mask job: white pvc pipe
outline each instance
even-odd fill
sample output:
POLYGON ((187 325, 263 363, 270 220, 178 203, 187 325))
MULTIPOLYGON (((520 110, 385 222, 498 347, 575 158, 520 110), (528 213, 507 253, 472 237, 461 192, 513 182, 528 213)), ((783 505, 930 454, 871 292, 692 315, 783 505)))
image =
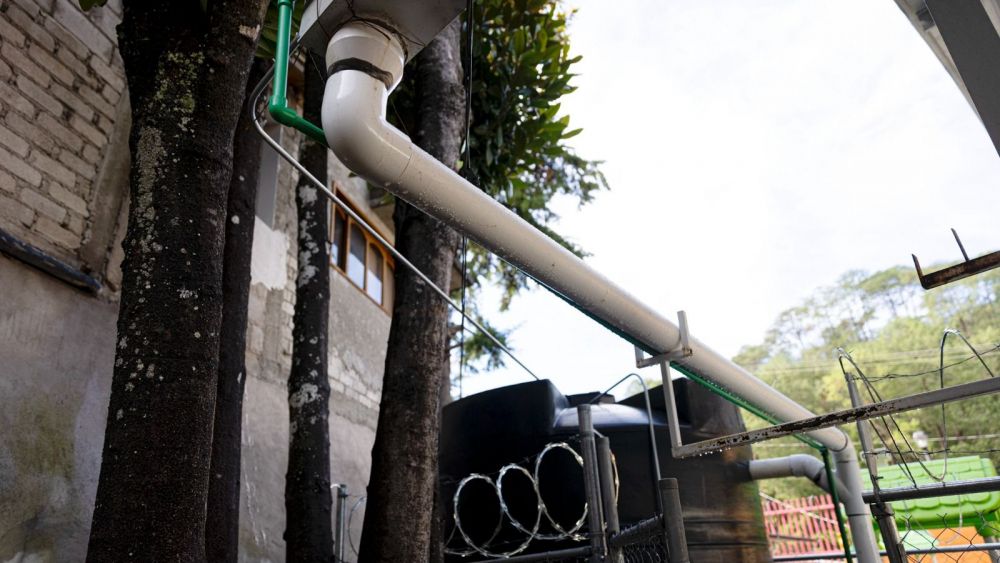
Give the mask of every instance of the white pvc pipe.
MULTIPOLYGON (((327 67, 337 69, 327 82, 322 110, 322 123, 330 148, 349 169, 477 241, 483 246, 518 267, 580 308, 657 353, 675 349, 681 336, 676 325, 614 283, 411 142, 409 138, 384 120, 388 92, 400 79, 405 54, 394 35, 366 22, 345 24, 331 39, 326 54, 327 67)), ((790 421, 813 417, 812 413, 693 337, 690 341, 692 354, 675 362, 781 420, 790 421)), ((842 480, 848 488, 842 500, 852 521, 856 547, 862 563, 879 561, 867 506, 862 501, 856 454, 846 433, 830 427, 807 434, 835 454, 842 480)))

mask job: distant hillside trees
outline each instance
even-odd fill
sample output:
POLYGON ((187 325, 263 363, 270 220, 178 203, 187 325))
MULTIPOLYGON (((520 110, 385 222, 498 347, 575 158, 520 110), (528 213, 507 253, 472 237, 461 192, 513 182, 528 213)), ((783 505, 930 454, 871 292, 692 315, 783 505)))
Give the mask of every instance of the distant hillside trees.
MULTIPOLYGON (((851 270, 831 286, 820 289, 802 303, 781 313, 760 344, 744 347, 734 360, 772 385, 819 414, 850 407, 844 376, 838 364, 836 348, 842 347, 849 352, 884 399, 940 388, 939 347, 945 328, 957 329, 982 352, 991 352, 983 357, 995 374, 1000 373, 1000 271, 989 272, 929 291, 922 290, 911 267, 895 267, 872 273, 851 270)), ((911 434, 922 429, 930 438, 928 449, 932 458, 940 458, 946 435, 952 457, 967 452, 984 452, 1000 467, 1000 438, 994 437, 1000 417, 1000 403, 995 395, 952 403, 945 407, 946 425, 939 406, 896 415, 902 432, 895 432, 897 441, 903 434, 916 450, 911 434)), ((990 376, 959 338, 949 337, 944 354, 944 384, 948 386, 990 376)), ((788 439, 754 446, 757 457, 772 457, 794 452, 796 441, 788 439)), ((815 488, 769 482, 761 487, 783 495, 816 494, 815 488)), ((893 462, 916 460, 917 453, 894 457, 893 462)), ((747 418, 748 424, 758 427, 763 423, 747 418)), ((885 428, 876 422, 876 428, 885 437, 885 428)), ((853 433, 854 424, 846 428, 853 433)))

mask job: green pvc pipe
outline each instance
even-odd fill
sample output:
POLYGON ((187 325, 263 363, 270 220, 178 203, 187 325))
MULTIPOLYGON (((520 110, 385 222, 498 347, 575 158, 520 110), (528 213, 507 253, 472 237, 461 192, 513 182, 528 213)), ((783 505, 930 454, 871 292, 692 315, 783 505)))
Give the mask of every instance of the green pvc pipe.
POLYGON ((837 520, 838 528, 842 541, 846 562, 851 563, 853 562, 846 526, 840 504, 837 488, 837 482, 834 478, 834 474, 830 457, 829 450, 821 446, 820 450, 822 454, 824 463, 827 480, 830 486, 830 491, 837 520))
POLYGON ((290 41, 292 25, 292 16, 294 8, 294 0, 277 0, 278 12, 278 20, 277 39, 275 53, 275 68, 272 85, 272 92, 268 105, 269 114, 278 123, 296 129, 324 146, 328 146, 325 134, 322 128, 315 125, 296 113, 287 103, 287 82, 289 62, 290 41))

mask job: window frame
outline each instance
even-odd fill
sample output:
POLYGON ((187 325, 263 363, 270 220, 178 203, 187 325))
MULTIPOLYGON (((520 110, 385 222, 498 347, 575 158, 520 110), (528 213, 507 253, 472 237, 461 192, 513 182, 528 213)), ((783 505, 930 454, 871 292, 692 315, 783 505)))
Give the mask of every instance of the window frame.
MULTIPOLYGON (((327 244, 332 245, 336 241, 338 250, 338 260, 334 262, 332 252, 330 256, 330 267, 347 279, 348 283, 364 295, 387 314, 391 314, 395 296, 387 296, 387 292, 395 287, 394 278, 391 283, 386 283, 387 278, 394 276, 395 270, 395 262, 391 254, 380 241, 375 238, 360 224, 356 221, 338 205, 330 200, 328 210, 330 219, 328 229, 327 244), (356 225, 364 237, 365 247, 362 279, 363 283, 359 285, 346 273, 350 250, 351 228, 356 225), (381 300, 376 300, 368 291, 369 264, 374 250, 380 253, 382 262, 381 300), (345 221, 341 240, 335 241, 336 229, 336 222, 338 218, 345 221)), ((348 201, 341 191, 335 188, 338 198, 355 213, 367 220, 367 216, 348 201)))

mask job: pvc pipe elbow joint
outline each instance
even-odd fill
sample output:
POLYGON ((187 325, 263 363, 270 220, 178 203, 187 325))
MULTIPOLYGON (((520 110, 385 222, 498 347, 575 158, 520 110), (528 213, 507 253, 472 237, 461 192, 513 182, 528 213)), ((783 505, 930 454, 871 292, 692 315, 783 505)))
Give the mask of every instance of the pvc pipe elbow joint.
POLYGON ((405 58, 403 48, 394 35, 366 22, 355 22, 346 25, 335 34, 327 48, 326 63, 331 75, 326 84, 321 114, 322 125, 329 146, 337 156, 349 169, 375 183, 388 187, 396 185, 409 164, 412 156, 413 145, 407 137, 385 121, 385 110, 389 92, 399 83, 405 58))

